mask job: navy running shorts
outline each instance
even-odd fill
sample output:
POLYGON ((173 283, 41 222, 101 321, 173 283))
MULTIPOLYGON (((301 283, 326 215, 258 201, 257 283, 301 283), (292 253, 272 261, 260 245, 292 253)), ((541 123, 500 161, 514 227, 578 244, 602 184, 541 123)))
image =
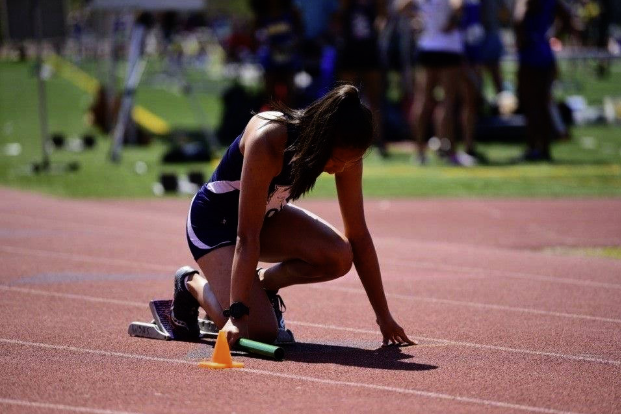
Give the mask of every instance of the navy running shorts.
POLYGON ((236 244, 238 217, 238 209, 229 207, 238 204, 238 192, 230 193, 235 199, 228 203, 223 203, 230 208, 219 208, 214 203, 209 201, 203 193, 199 192, 193 199, 188 214, 186 226, 186 234, 189 247, 194 259, 196 260, 213 250, 222 247, 236 244))

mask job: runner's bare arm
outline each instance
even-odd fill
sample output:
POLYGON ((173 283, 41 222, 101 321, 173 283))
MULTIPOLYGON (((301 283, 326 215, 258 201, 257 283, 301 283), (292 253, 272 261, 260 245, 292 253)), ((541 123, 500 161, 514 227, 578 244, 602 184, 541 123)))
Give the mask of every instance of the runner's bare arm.
POLYGON ((242 140, 243 147, 239 148, 243 151, 244 158, 241 177, 237 239, 232 268, 230 301, 233 302, 240 301, 248 304, 248 297, 253 280, 260 253, 260 234, 264 218, 268 191, 270 182, 280 171, 282 165, 283 153, 279 151, 280 143, 286 141, 286 135, 283 139, 284 127, 274 123, 265 125, 265 121, 259 119, 255 116, 242 140))
POLYGON ((384 345, 391 343, 406 343, 413 344, 414 342, 409 339, 402 328, 395 322, 389 310, 383 286, 378 258, 370 233, 367 226, 364 213, 362 187, 362 159, 335 176, 339 203, 344 224, 345 235, 351 243, 355 267, 374 311, 383 336, 384 345))

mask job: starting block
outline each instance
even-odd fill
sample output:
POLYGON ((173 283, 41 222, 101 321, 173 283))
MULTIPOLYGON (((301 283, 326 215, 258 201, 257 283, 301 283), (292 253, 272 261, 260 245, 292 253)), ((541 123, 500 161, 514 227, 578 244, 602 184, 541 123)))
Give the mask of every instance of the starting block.
MULTIPOLYGON (((128 329, 128 334, 133 337, 139 337, 162 340, 175 340, 172 328, 170 324, 170 309, 172 304, 172 300, 152 300, 149 304, 153 319, 150 323, 140 322, 131 322, 128 329)), ((199 318, 200 338, 216 339, 219 331, 213 321, 199 318)))
MULTIPOLYGON (((133 337, 139 337, 163 340, 175 340, 172 328, 170 324, 170 311, 173 300, 152 300, 149 305, 153 318, 152 323, 136 322, 130 323, 128 330, 129 335, 133 337)), ((277 341, 274 345, 261 343, 244 338, 240 338, 236 344, 237 349, 278 360, 284 359, 284 349, 278 346, 280 344, 290 344, 295 343, 292 332, 288 330, 279 330, 279 339, 284 339, 285 341, 277 341)), ((219 330, 212 320, 198 318, 200 331, 199 340, 205 338, 218 339, 219 330)))

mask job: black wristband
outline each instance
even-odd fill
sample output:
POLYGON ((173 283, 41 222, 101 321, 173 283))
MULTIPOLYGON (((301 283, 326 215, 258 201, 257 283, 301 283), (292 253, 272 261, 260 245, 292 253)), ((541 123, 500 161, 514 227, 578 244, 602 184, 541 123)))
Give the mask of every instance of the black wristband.
POLYGON ((249 309, 244 303, 240 302, 235 302, 231 304, 229 309, 224 310, 223 315, 228 318, 239 319, 246 315, 249 315, 249 309))

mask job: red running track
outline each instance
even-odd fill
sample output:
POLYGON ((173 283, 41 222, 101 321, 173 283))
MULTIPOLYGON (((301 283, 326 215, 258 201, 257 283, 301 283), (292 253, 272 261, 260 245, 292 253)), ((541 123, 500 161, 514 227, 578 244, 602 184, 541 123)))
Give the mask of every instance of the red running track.
MULTIPOLYGON (((355 271, 338 280, 321 285, 291 287, 281 292, 288 306, 285 318, 300 343, 286 348, 286 361, 274 362, 237 354, 233 357, 247 365, 243 370, 210 371, 199 368, 197 362, 210 356, 213 345, 130 338, 125 331, 132 320, 149 321, 148 300, 171 297, 173 271, 192 262, 185 244, 184 227, 188 200, 126 201, 67 200, 0 188, 0 363, 0 413, 83 413, 305 412, 546 413, 621 413, 621 260, 553 254, 542 249, 552 246, 621 246, 621 199, 453 200, 367 201, 367 216, 381 261, 385 287, 393 314, 421 344, 415 347, 378 349, 381 337, 355 271)), ((338 208, 333 201, 304 201, 300 204, 340 226, 338 208)))

